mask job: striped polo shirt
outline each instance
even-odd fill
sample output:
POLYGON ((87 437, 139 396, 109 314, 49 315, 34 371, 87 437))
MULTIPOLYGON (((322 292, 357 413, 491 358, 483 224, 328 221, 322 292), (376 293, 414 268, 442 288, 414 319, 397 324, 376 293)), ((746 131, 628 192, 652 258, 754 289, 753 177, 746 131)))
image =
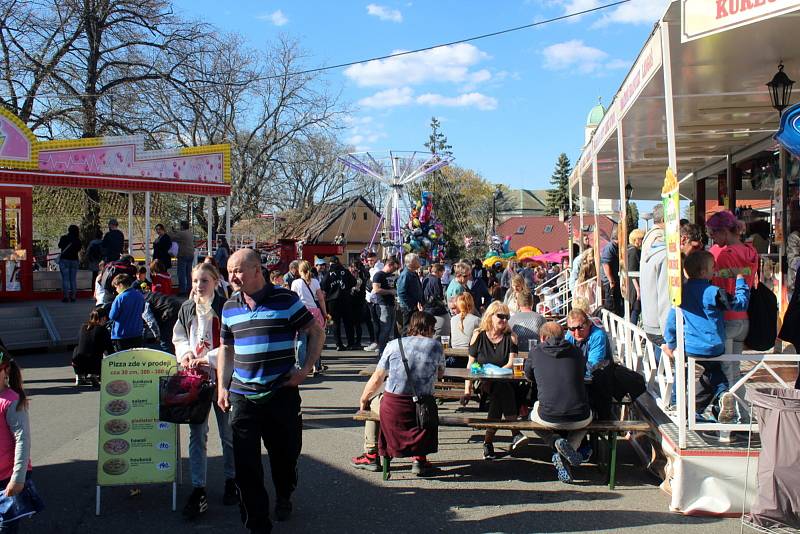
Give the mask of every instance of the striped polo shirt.
POLYGON ((264 288, 251 296, 256 306, 252 309, 248 306, 242 294, 238 293, 229 299, 222 309, 221 343, 234 346, 234 362, 232 380, 229 388, 231 392, 241 394, 252 400, 266 400, 280 383, 280 378, 295 367, 295 333, 315 320, 294 292, 268 283, 264 288))

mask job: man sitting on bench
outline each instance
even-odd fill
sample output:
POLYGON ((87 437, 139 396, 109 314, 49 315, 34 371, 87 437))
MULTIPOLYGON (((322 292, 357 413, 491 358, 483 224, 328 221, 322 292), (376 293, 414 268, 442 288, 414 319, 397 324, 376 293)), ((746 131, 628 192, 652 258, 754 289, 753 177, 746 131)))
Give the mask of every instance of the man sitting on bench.
POLYGON ((568 465, 577 466, 584 462, 591 454, 590 450, 577 450, 586 434, 584 428, 591 423, 592 418, 584 382, 585 362, 581 350, 565 339, 563 329, 557 322, 547 322, 539 330, 541 343, 530 352, 524 367, 526 377, 536 383, 538 390, 538 398, 533 407, 531 414, 531 420, 554 430, 536 430, 535 434, 554 450, 551 461, 556 469, 559 480, 565 483, 571 483, 573 479, 568 465), (559 431, 566 431, 566 439, 560 435, 559 431))

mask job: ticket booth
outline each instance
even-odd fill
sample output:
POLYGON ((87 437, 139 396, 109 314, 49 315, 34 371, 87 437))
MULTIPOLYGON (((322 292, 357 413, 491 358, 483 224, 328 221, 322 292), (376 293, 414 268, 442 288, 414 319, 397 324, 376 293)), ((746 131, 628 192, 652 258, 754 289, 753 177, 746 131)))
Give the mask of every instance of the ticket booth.
POLYGON ((0 301, 26 299, 32 297, 32 270, 33 260, 32 237, 32 188, 24 186, 0 186, 0 301))

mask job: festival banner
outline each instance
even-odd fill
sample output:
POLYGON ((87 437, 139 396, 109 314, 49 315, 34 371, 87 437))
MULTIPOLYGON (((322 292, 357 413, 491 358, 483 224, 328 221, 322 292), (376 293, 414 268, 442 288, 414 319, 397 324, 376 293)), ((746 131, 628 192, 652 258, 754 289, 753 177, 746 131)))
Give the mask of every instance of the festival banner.
POLYGON ((800 9, 800 0, 681 0, 681 42, 684 43, 757 22, 792 12, 800 9))
POLYGON ((666 172, 662 193, 662 199, 664 210, 665 236, 667 251, 667 270, 669 294, 672 305, 677 307, 681 305, 682 283, 680 237, 680 206, 679 185, 673 170, 669 167, 666 172))
POLYGON ((111 486, 131 484, 168 483, 176 481, 177 457, 177 426, 171 423, 159 421, 159 377, 169 374, 170 368, 177 366, 174 356, 157 350, 140 348, 122 351, 105 358, 102 363, 102 377, 100 397, 97 481, 98 486, 111 486))

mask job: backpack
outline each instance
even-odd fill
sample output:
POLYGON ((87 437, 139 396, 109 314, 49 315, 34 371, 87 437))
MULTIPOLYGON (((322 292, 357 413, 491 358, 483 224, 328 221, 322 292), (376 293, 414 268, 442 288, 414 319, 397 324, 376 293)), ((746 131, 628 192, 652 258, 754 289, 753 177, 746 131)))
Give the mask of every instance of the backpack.
POLYGON ((751 349, 759 351, 768 350, 774 346, 777 336, 777 320, 778 310, 777 299, 774 293, 762 283, 758 282, 756 286, 751 289, 748 307, 749 328, 748 333, 744 341, 745 345, 751 349))
POLYGON ((114 261, 107 265, 101 276, 100 282, 102 287, 111 292, 112 296, 114 293, 114 289, 112 286, 112 282, 115 276, 122 274, 128 274, 135 279, 137 274, 137 270, 136 267, 130 264, 118 261, 114 261))

